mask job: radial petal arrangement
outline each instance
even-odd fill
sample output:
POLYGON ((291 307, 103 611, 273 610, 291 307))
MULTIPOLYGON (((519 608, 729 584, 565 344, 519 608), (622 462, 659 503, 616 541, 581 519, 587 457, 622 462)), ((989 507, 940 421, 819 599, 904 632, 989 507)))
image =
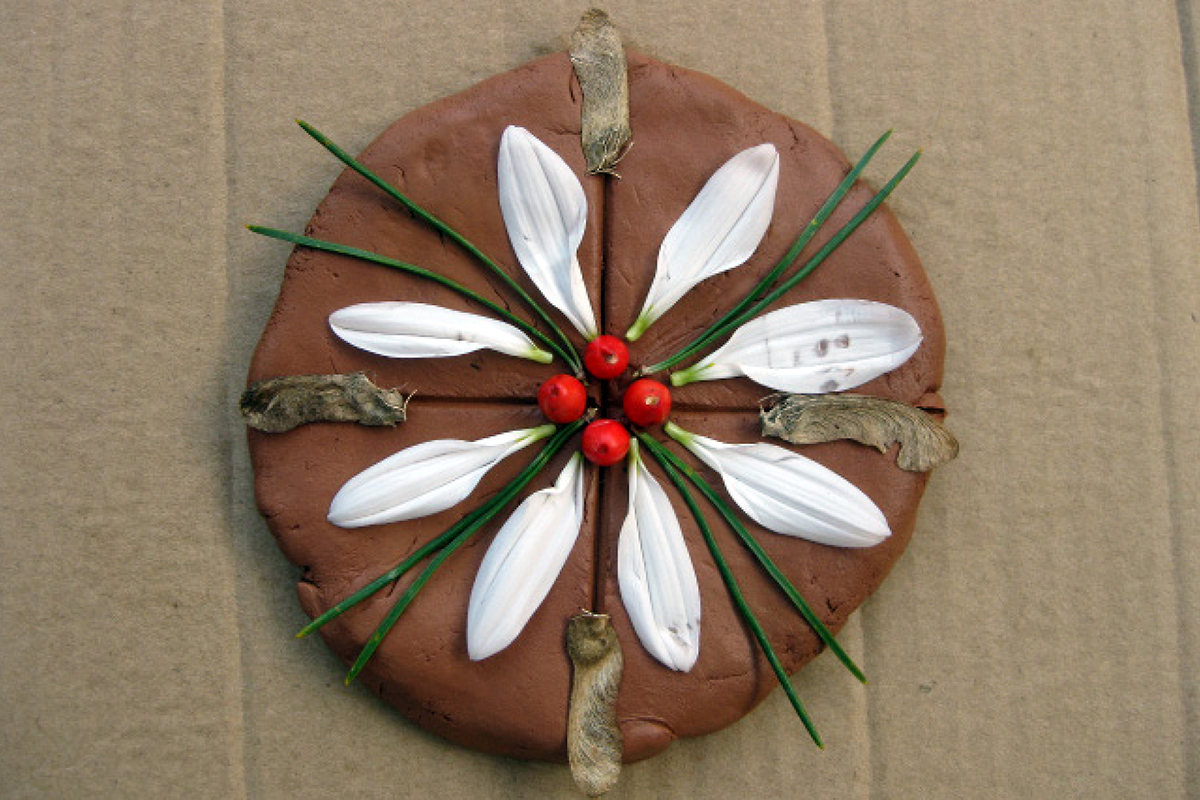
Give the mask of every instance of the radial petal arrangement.
POLYGON ((500 206, 509 238, 519 262, 543 296, 564 314, 574 327, 589 341, 599 333, 576 254, 586 228, 587 206, 585 193, 578 179, 561 157, 522 127, 510 126, 503 133, 498 158, 498 186, 500 206))
POLYGON ((584 506, 583 457, 576 452, 571 458, 553 486, 534 493, 525 499, 497 533, 479 568, 470 597, 467 621, 467 647, 471 660, 482 660, 500 652, 514 641, 546 597, 560 573, 576 541, 583 518, 584 506))
MULTIPOLYGON (((518 476, 405 559, 313 622, 305 631, 321 626, 429 559, 363 649, 350 676, 361 670, 396 620, 442 563, 521 494, 532 479, 593 417, 582 399, 567 423, 510 431, 474 441, 439 439, 405 448, 349 479, 332 498, 327 520, 343 529, 396 523, 442 512, 465 500, 498 462, 541 439, 552 438, 518 476)), ((741 376, 782 392, 822 393, 851 389, 899 367, 920 347, 923 335, 914 317, 898 307, 861 299, 828 299, 794 305, 753 319, 776 298, 770 295, 739 317, 736 312, 763 294, 777 278, 787 284, 782 272, 854 183, 855 170, 839 187, 784 261, 728 315, 733 321, 671 362, 693 357, 739 322, 743 322, 721 348, 670 378, 674 385, 741 376)), ((726 443, 682 430, 669 421, 663 430, 721 477, 732 501, 748 518, 777 533, 846 548, 872 547, 890 537, 889 522, 870 496, 831 470, 786 448, 766 443, 726 443)), ((480 564, 469 598, 466 625, 467 653, 473 662, 493 657, 515 642, 554 587, 574 547, 585 517, 584 456, 574 452, 552 486, 528 495, 499 528, 480 564)), ((635 437, 627 455, 628 505, 617 543, 617 581, 623 605, 641 646, 665 667, 682 673, 692 670, 700 654, 702 609, 699 582, 674 505, 643 460, 635 437)), ((599 331, 577 256, 589 213, 583 185, 562 157, 522 127, 510 126, 502 133, 497 161, 498 199, 506 231, 520 265, 541 293, 590 341, 599 331)), ((764 143, 737 153, 713 174, 661 242, 655 276, 627 338, 634 340, 697 284, 745 263, 758 248, 773 218, 781 157, 773 144, 764 143)), ((487 349, 544 363, 553 357, 529 337, 533 336, 577 368, 569 340, 539 307, 541 321, 566 343, 566 351, 510 310, 419 267, 341 245, 290 235, 296 243, 392 266, 442 282, 509 321, 413 302, 376 302, 351 305, 329 314, 329 327, 340 339, 366 352, 399 359, 450 357, 487 349)), ((731 507, 691 467, 643 430, 635 429, 691 508, 732 595, 784 684, 788 677, 745 601, 683 479, 693 480, 825 640, 860 679, 861 674, 782 572, 760 550, 731 507)), ((648 428, 665 418, 639 420, 625 404, 627 420, 648 428)), ((615 428, 627 439, 627 426, 611 419, 593 422, 615 428)), ((341 157, 371 179, 370 173, 343 152, 341 157)), ((789 686, 798 713, 811 725, 789 686)))

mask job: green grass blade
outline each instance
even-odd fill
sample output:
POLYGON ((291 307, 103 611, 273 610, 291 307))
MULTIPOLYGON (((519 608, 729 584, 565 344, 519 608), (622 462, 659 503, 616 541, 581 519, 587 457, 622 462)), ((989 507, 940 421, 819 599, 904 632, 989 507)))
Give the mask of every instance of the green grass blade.
POLYGON ((314 619, 296 634, 296 638, 304 638, 366 599, 390 583, 400 578, 432 552, 440 548, 456 536, 468 522, 466 518, 462 521, 428 542, 407 558, 399 565, 376 579, 314 619))
POLYGON ((559 345, 537 329, 504 307, 481 296, 472 290, 436 272, 366 250, 290 232, 257 225, 246 225, 247 229, 256 234, 302 246, 355 258, 415 275, 430 280, 448 288, 480 304, 499 316, 510 322, 541 342, 573 368, 577 365, 559 345))
POLYGON ((720 514, 726 522, 788 598, 822 641, 842 664, 862 683, 867 683, 864 673, 845 651, 835 637, 787 577, 778 567, 736 515, 730 506, 715 491, 710 484, 689 465, 651 437, 642 434, 643 441, 649 439, 653 444, 647 442, 647 446, 671 462, 673 466, 690 480, 720 514))
POLYGON ((363 648, 345 679, 346 684, 352 682, 366 665, 392 628, 417 595, 445 560, 476 533, 520 492, 563 446, 568 439, 590 420, 586 416, 575 422, 560 428, 529 465, 488 502, 474 513, 472 520, 458 527, 456 534, 442 548, 393 606, 363 648))
MULTIPOLYGON (((385 618, 376 629, 358 656, 345 678, 345 684, 349 685, 365 667, 386 636, 420 591, 444 561, 483 524, 488 520, 485 518, 466 528, 439 552, 393 606, 385 618)), ((496 513, 497 507, 488 518, 496 513)))
POLYGON ((643 441, 675 485, 696 521, 736 607, 742 615, 775 673, 795 711, 816 745, 823 749, 824 745, 809 715, 794 688, 764 630, 746 601, 710 529, 702 511, 691 494, 681 476, 667 459, 663 458, 659 450, 649 443, 653 439, 644 433, 639 433, 639 438, 643 441))
POLYGON ((522 289, 513 278, 473 244, 446 223, 420 206, 394 186, 383 179, 315 128, 302 120, 296 120, 298 125, 315 140, 346 165, 361 175, 404 206, 417 217, 452 240, 498 277, 533 311, 548 325, 562 344, 575 357, 566 361, 578 372, 582 372, 582 363, 566 335, 539 304, 522 289))
MULTIPOLYGON (((718 330, 707 333, 691 348, 691 355, 706 347, 715 340, 732 332, 770 306, 812 272, 881 205, 913 168, 921 155, 919 150, 906 163, 860 211, 849 221, 798 271, 736 318, 728 322, 718 330)), ((684 358, 672 358, 672 363, 662 362, 649 369, 661 370, 673 366, 684 358)))
MULTIPOLYGON (((396 567, 380 576, 312 621, 297 633, 297 638, 305 637, 350 609, 388 584, 400 578, 432 552, 442 547, 455 538, 463 529, 479 520, 481 516, 495 511, 494 506, 505 504, 531 480, 540 468, 536 457, 514 479, 491 498, 470 512, 444 532, 425 544, 396 567)), ((581 426, 577 421, 569 428, 559 429, 546 447, 558 442, 555 448, 561 448, 563 442, 581 426)))
POLYGON ((763 295, 791 265, 837 207, 874 156, 893 133, 890 129, 881 135, 852 168, 830 195, 801 233, 793 245, 772 270, 735 306, 686 346, 669 358, 643 371, 647 374, 665 369, 685 359, 702 346, 701 342, 745 311, 750 304, 763 295))

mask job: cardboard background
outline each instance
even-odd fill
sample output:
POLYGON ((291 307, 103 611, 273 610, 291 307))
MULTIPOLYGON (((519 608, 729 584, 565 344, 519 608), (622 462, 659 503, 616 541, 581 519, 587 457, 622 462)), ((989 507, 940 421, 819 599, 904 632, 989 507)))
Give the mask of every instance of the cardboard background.
MULTIPOLYGON (((910 552, 841 636, 873 681, 858 687, 825 655, 796 679, 829 747, 815 751, 779 691, 743 723, 626 769, 615 797, 948 797, 997 796, 1200 797, 1200 552, 1195 420, 1200 389, 1200 244, 1196 182, 1199 0, 1152 4, 1130 0, 997 0, 964 8, 932 0, 640 4, 606 3, 627 42, 657 57, 714 75, 768 106, 812 124, 853 155, 889 126, 897 132, 868 174, 879 183, 918 145, 926 157, 890 203, 920 251, 945 313, 949 344, 944 392, 964 455, 933 477, 910 552)), ((445 744, 410 725, 362 691, 341 689, 341 665, 317 643, 290 638, 304 620, 291 588, 295 577, 257 517, 235 399, 278 286, 288 248, 242 231, 247 220, 299 230, 340 167, 291 123, 303 116, 356 152, 402 113, 562 46, 585 3, 195 2, 0 0, 7 35, 0 40, 0 361, 5 369, 0 404, 0 795, 7 797, 559 797, 574 791, 566 768, 486 757, 445 744)))

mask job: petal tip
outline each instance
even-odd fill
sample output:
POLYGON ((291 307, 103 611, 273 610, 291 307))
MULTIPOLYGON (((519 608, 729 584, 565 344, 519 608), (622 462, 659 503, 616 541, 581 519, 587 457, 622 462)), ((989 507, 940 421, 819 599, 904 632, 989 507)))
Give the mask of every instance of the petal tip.
POLYGON ((779 160, 779 155, 777 147, 773 143, 765 142, 756 146, 750 148, 745 152, 753 157, 766 159, 770 158, 773 164, 777 167, 779 160))
POLYGON ((522 135, 529 136, 528 130, 521 126, 509 124, 504 130, 502 134, 501 141, 502 146, 509 138, 522 135))
POLYGON ((478 662, 487 659, 501 651, 505 647, 501 646, 497 647, 495 641, 488 641, 479 634, 474 635, 468 630, 468 640, 467 647, 469 659, 474 662, 478 662))

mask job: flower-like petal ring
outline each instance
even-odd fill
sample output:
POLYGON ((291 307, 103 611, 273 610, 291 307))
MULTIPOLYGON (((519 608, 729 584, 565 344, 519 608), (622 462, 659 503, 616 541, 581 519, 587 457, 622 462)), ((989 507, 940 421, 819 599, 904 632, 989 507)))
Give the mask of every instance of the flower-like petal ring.
MULTIPOLYGON (((678 383, 742 376, 779 391, 827 392, 855 387, 903 364, 921 344, 921 332, 912 316, 890 305, 854 299, 829 299, 789 306, 746 323, 715 353, 672 377, 678 383)), ((772 531, 841 547, 868 547, 889 535, 886 518, 864 493, 826 467, 770 443, 728 444, 670 427, 668 431, 724 479, 728 492, 747 515, 772 531)), ((587 218, 586 198, 578 178, 558 155, 523 128, 512 126, 503 133, 498 162, 500 205, 514 253, 536 287, 587 339, 598 331, 576 255, 587 218)), ((642 462, 635 443, 629 455, 629 507, 618 545, 618 577, 622 598, 642 645, 666 667, 687 672, 699 654, 701 607, 695 572, 669 499, 642 462)), ((468 623, 469 651, 474 660, 494 655, 518 637, 563 567, 582 521, 582 461, 575 455, 554 487, 530 495, 500 529, 480 569, 471 599, 468 623)), ((629 337, 635 338, 697 283, 744 263, 758 247, 770 222, 779 175, 779 157, 773 145, 763 144, 736 154, 712 176, 663 241, 654 281, 629 337)), ((473 443, 444 440, 410 447, 353 477, 334 498, 329 520, 346 528, 435 514, 466 498, 492 464, 552 431, 552 427, 502 433, 473 443)), ((487 323, 429 312, 403 321, 370 304, 333 313, 330 322, 340 337, 371 352, 400 357, 458 355, 484 346, 541 360, 524 334, 499 328, 489 344, 487 323)))

